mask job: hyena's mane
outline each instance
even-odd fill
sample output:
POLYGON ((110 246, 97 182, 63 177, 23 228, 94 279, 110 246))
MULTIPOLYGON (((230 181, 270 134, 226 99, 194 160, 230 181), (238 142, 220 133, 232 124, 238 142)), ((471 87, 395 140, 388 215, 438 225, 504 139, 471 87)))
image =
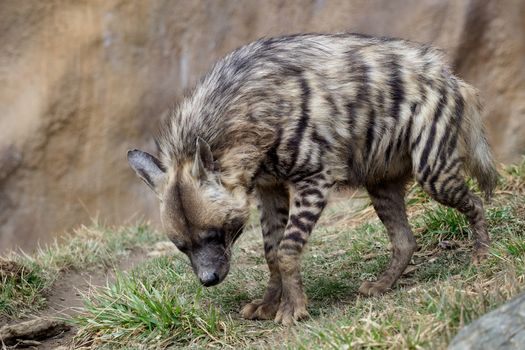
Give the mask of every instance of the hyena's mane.
POLYGON ((272 82, 278 84, 287 77, 301 75, 306 69, 308 59, 330 54, 328 49, 322 43, 315 40, 315 35, 308 34, 265 39, 261 39, 234 51, 217 62, 211 69, 170 113, 160 127, 156 141, 162 163, 167 168, 190 158, 195 154, 196 138, 201 138, 206 141, 214 152, 219 156, 241 144, 252 146, 252 153, 257 148, 258 155, 251 154, 249 147, 240 151, 248 158, 260 156, 271 147, 275 132, 269 110, 279 104, 273 98, 278 94, 272 94, 272 82), (264 115, 268 118, 254 118, 255 114, 264 115), (306 60, 303 68, 301 60, 306 60), (294 55, 290 56, 292 50, 294 55))
POLYGON ((218 148, 226 148, 233 142, 232 133, 235 129, 235 122, 239 122, 239 111, 235 107, 240 97, 239 91, 246 83, 246 77, 253 68, 254 64, 247 59, 246 54, 254 52, 257 48, 253 45, 237 50, 217 62, 209 72, 202 78, 198 82, 194 88, 186 94, 176 107, 171 110, 169 116, 163 121, 158 133, 156 140, 162 163, 167 167, 192 157, 196 150, 196 138, 203 138, 216 152, 218 148), (226 139, 225 135, 230 135, 226 139))

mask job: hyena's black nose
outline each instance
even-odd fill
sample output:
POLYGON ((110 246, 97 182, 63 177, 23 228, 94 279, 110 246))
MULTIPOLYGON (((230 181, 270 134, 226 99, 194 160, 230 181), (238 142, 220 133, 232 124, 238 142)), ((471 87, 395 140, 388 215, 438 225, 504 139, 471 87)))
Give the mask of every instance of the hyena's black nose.
POLYGON ((200 280, 203 285, 207 287, 215 285, 219 283, 219 277, 217 273, 213 272, 203 272, 203 273, 199 275, 200 280))

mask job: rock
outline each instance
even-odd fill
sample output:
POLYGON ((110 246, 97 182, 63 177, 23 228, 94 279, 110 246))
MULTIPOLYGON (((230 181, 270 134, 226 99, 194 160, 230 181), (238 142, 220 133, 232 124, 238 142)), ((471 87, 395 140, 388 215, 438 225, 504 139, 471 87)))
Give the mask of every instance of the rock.
POLYGON ((453 241, 443 240, 438 243, 438 247, 443 250, 452 250, 458 248, 458 243, 453 241))
POLYGON ((19 245, 28 250, 77 224, 89 223, 94 216, 109 224, 120 223, 138 214, 158 223, 158 207, 155 196, 139 181, 127 166, 126 149, 138 147, 155 153, 152 137, 160 119, 219 57, 239 46, 260 37, 298 32, 332 32, 351 31, 400 37, 435 44, 445 50, 459 75, 480 89, 486 101, 485 121, 499 161, 513 160, 525 150, 525 9, 523 0, 494 1, 486 0, 387 0, 243 1, 242 6, 229 0, 205 1, 160 0, 156 1, 72 1, 2 0, 0 4, 0 239, 0 250, 5 251, 19 245))
POLYGON ((466 349, 487 350, 497 349, 506 350, 516 350, 523 349, 525 345, 525 292, 509 302, 493 311, 488 313, 461 330, 452 341, 449 346, 448 350, 468 350, 466 349))
POLYGON ((0 343, 7 345, 13 345, 19 343, 30 345, 35 345, 35 342, 55 336, 71 328, 65 322, 53 319, 43 318, 37 318, 35 319, 11 325, 7 325, 1 328, 0 329, 0 343))

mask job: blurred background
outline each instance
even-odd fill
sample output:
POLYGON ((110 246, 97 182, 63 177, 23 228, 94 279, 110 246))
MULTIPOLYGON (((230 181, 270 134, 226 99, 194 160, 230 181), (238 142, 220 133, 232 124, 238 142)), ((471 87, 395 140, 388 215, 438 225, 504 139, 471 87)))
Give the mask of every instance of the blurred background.
POLYGON ((23 0, 0 0, 0 252, 18 246, 29 250, 74 227, 97 218, 102 223, 123 224, 145 218, 158 225, 158 206, 153 194, 129 169, 126 159, 126 149, 138 147, 155 153, 152 137, 160 119, 216 60, 234 48, 261 37, 301 32, 337 32, 346 31, 400 37, 433 44, 445 50, 458 75, 480 89, 486 102, 485 119, 490 141, 500 162, 513 162, 525 152, 525 0, 519 0, 242 0, 162 0, 140 1, 110 0, 23 0))

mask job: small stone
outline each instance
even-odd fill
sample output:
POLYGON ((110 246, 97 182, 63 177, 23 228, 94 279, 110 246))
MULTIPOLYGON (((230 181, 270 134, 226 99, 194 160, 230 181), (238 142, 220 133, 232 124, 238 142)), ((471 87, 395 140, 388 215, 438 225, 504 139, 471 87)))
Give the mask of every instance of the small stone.
POLYGON ((455 249, 459 246, 458 245, 456 242, 452 241, 449 241, 445 240, 438 243, 438 247, 444 250, 450 250, 455 249))

